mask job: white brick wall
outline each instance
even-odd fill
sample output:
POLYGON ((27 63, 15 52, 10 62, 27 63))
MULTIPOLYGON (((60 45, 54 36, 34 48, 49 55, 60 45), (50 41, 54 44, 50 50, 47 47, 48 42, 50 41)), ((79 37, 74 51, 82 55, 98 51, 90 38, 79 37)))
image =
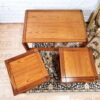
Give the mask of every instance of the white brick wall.
POLYGON ((92 11, 95 9, 98 2, 98 0, 0 0, 0 23, 7 23, 22 22, 24 21, 24 14, 26 9, 82 9, 83 11, 85 20, 87 21, 92 11))

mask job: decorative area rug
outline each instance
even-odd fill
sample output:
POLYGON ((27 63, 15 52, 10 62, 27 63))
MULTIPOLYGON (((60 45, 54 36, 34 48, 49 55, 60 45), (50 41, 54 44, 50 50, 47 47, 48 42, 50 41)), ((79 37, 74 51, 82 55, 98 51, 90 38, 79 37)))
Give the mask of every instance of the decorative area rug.
MULTIPOLYGON (((59 73, 59 59, 58 52, 56 51, 41 51, 40 53, 42 57, 44 63, 51 78, 51 80, 36 87, 27 92, 28 93, 46 92, 65 92, 69 91, 74 92, 80 91, 81 92, 100 91, 100 78, 99 80, 95 82, 91 82, 85 83, 84 82, 80 83, 65 83, 67 84, 60 83, 59 75, 58 71, 59 73)), ((95 61, 96 67, 98 74, 99 77, 100 75, 100 36, 99 34, 86 46, 92 49, 93 50, 93 54, 95 61)), ((40 47, 80 47, 81 43, 33 43, 32 46, 35 47, 39 48, 40 47)), ((94 33, 95 32, 91 32, 90 34, 89 32, 89 38, 91 38, 94 33)))

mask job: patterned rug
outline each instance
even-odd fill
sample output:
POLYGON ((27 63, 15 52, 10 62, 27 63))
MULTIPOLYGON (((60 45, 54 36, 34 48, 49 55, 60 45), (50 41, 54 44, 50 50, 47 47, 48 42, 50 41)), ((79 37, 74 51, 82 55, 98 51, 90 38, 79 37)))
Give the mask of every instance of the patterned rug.
MULTIPOLYGON (((50 76, 51 80, 36 87, 27 92, 27 93, 48 92, 63 92, 61 91, 65 92, 69 91, 73 92, 78 91, 83 92, 81 91, 89 92, 100 91, 100 78, 99 80, 95 82, 91 82, 85 83, 84 82, 80 83, 69 83, 63 84, 65 83, 60 83, 59 75, 58 71, 59 73, 59 59, 58 52, 56 51, 41 51, 40 53, 42 57, 43 61, 50 76)), ((93 50, 93 54, 95 61, 96 68, 98 73, 98 76, 100 76, 100 34, 99 34, 86 46, 92 49, 93 50)), ((33 42, 32 47, 38 47, 36 48, 43 47, 80 47, 81 43, 34 43, 33 42)), ((92 33, 90 34, 88 33, 89 34, 88 38, 89 36, 89 40, 90 39, 94 33, 95 32, 90 32, 92 33)))

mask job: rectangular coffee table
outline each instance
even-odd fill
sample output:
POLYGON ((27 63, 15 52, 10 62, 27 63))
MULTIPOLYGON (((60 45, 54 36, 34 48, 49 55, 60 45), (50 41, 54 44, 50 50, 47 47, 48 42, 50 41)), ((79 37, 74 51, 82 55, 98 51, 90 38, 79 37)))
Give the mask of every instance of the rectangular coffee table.
POLYGON ((27 43, 31 43, 44 42, 84 42, 82 43, 87 42, 86 28, 85 25, 83 15, 81 10, 28 10, 26 11, 24 27, 23 40, 23 44, 27 50, 28 48, 28 47, 27 43))

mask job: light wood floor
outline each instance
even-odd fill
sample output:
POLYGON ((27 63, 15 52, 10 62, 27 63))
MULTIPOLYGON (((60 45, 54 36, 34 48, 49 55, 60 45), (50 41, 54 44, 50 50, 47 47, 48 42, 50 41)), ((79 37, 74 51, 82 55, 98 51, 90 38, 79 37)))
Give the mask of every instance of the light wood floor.
POLYGON ((24 24, 0 24, 0 100, 32 100, 30 99, 35 100, 52 100, 50 99, 55 100, 100 100, 100 93, 98 92, 92 92, 84 93, 86 92, 77 93, 79 92, 75 93, 74 92, 70 93, 72 92, 64 93, 41 93, 29 94, 31 95, 27 94, 21 94, 14 97, 12 91, 12 90, 9 79, 8 75, 4 62, 4 60, 20 54, 25 52, 25 49, 23 47, 21 42, 22 42, 23 25, 24 24))

